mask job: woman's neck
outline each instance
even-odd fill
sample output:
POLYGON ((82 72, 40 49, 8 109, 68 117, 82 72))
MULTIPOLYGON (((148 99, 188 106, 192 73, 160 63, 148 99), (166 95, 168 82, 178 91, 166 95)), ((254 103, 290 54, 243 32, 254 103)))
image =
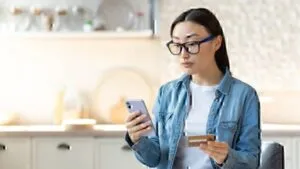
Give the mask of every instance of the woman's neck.
POLYGON ((192 82, 193 82, 200 85, 211 86, 219 84, 224 74, 216 67, 209 70, 206 70, 200 73, 194 74, 192 76, 192 82))

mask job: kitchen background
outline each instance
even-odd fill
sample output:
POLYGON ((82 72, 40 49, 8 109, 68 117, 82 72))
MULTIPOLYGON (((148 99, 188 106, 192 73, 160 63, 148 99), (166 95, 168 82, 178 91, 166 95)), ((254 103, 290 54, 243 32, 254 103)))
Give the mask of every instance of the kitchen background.
MULTIPOLYGON (((129 1, 134 11, 145 11, 142 26, 130 25, 138 33, 127 34, 121 31, 127 28, 112 24, 111 28, 118 31, 118 33, 99 34, 94 32, 84 33, 76 32, 72 34, 72 30, 56 29, 57 32, 63 31, 69 33, 29 33, 30 27, 22 28, 5 22, 13 20, 7 10, 12 5, 29 7, 33 4, 50 7, 73 5, 82 5, 89 9, 91 13, 97 13, 100 4, 105 4, 109 7, 116 6, 112 0, 83 0, 55 1, 51 0, 33 1, 1 0, 2 8, 1 19, 2 23, 0 43, 1 47, 0 62, 0 75, 1 79, 0 90, 0 108, 3 122, 8 116, 20 119, 21 124, 52 124, 57 122, 57 115, 63 112, 61 105, 63 98, 68 98, 70 109, 83 110, 77 106, 82 104, 84 111, 80 116, 97 118, 99 123, 120 122, 126 114, 122 101, 127 97, 140 97, 146 100, 147 105, 151 108, 159 86, 167 81, 180 76, 180 70, 177 66, 175 58, 169 54, 164 44, 169 38, 169 27, 174 18, 183 11, 191 7, 207 7, 215 12, 221 23, 225 33, 232 71, 235 76, 247 82, 256 88, 260 95, 262 103, 262 118, 265 123, 300 123, 300 113, 296 108, 300 95, 300 49, 298 45, 300 23, 296 21, 300 16, 300 4, 295 0, 280 0, 275 2, 270 0, 229 0, 225 1, 217 0, 161 0, 157 2, 156 21, 157 34, 154 38, 148 33, 150 27, 148 1, 129 1), (24 33, 10 33, 14 31, 21 32, 27 29, 24 33), (79 94, 84 91, 84 96, 79 94)), ((117 18, 106 20, 105 24, 113 23, 123 23, 124 18, 116 22, 117 18)), ((132 16, 124 14, 119 16, 127 19, 132 16)), ((111 11, 108 15, 116 17, 116 12, 111 11)), ((77 117, 80 115, 71 115, 67 117, 77 117)), ((23 16, 22 22, 27 23, 23 16)), ((60 24, 65 23, 62 18, 60 24)))

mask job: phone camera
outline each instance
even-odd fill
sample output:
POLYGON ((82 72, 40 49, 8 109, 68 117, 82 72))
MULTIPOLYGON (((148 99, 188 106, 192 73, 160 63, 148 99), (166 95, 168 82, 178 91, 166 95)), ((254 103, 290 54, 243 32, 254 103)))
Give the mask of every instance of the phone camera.
POLYGON ((132 107, 127 101, 126 104, 128 108, 129 109, 133 108, 132 107))

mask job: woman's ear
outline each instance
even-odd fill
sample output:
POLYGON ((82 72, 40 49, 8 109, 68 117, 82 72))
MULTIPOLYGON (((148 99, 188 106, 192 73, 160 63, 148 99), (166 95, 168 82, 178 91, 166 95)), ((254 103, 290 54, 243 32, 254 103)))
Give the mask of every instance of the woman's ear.
POLYGON ((214 51, 220 50, 218 49, 221 47, 222 41, 222 37, 223 36, 219 35, 215 38, 214 43, 214 51))

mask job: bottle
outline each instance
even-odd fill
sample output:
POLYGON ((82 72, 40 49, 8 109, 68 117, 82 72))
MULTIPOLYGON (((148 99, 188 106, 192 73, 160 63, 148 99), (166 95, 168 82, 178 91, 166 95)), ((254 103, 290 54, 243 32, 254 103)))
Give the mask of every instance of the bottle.
POLYGON ((136 11, 135 17, 136 15, 136 19, 134 27, 135 30, 141 30, 145 29, 144 20, 144 13, 140 11, 138 11, 137 13, 136 11))
POLYGON ((65 92, 65 88, 63 88, 59 90, 57 94, 55 107, 54 112, 54 124, 56 125, 60 125, 62 122, 62 118, 64 110, 64 100, 65 92))
POLYGON ((66 90, 63 101, 63 113, 62 120, 78 119, 80 118, 82 113, 83 107, 82 101, 80 96, 79 91, 77 88, 69 87, 66 90))
POLYGON ((94 30, 93 27, 93 21, 92 20, 89 20, 85 21, 85 22, 83 26, 83 31, 86 32, 92 32, 94 30))

